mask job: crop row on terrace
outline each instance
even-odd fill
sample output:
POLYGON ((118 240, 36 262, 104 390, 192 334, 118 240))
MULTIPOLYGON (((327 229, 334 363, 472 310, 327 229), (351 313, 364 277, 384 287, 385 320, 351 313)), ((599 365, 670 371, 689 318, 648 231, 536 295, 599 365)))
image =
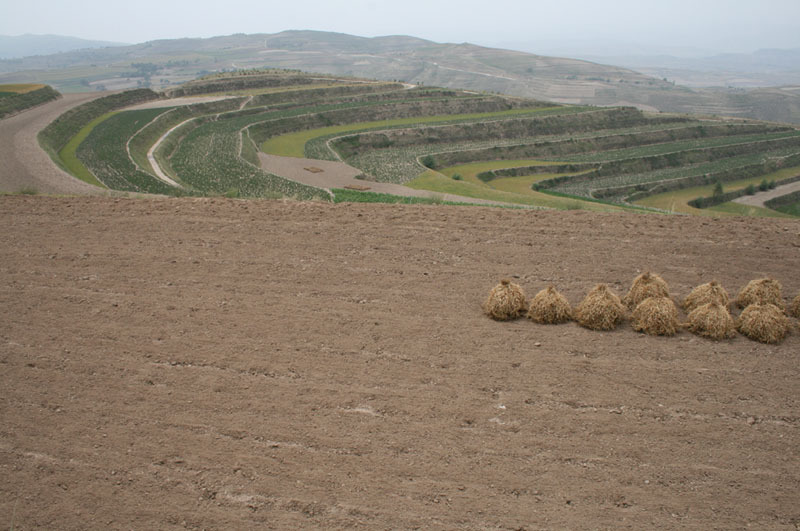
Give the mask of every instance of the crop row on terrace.
MULTIPOLYGON (((500 122, 526 116, 544 116, 554 114, 569 114, 582 112, 582 108, 560 107, 536 107, 488 112, 418 116, 407 118, 398 118, 368 122, 357 122, 287 134, 273 139, 264 144, 265 151, 278 154, 289 154, 290 150, 299 157, 301 152, 306 157, 324 160, 350 160, 355 157, 353 152, 349 152, 347 148, 352 139, 360 138, 362 134, 373 132, 378 139, 372 150, 362 150, 368 152, 393 146, 392 142, 386 140, 385 133, 396 130, 404 131, 419 128, 454 127, 466 127, 470 124, 500 122), (277 153, 280 149, 285 152, 277 153)), ((494 143, 504 143, 501 138, 493 138, 494 143)), ((422 143, 430 149, 431 143, 422 143)))
POLYGON ((718 159, 711 161, 631 174, 611 174, 605 177, 595 177, 583 175, 566 179, 554 186, 539 186, 538 189, 549 189, 557 192, 587 197, 601 197, 609 201, 637 200, 650 195, 718 181, 723 182, 763 175, 782 167, 790 167, 798 165, 797 148, 787 148, 764 153, 755 153, 718 159))
POLYGON ((306 105, 317 105, 323 103, 357 101, 378 101, 395 100, 402 96, 403 99, 412 99, 473 97, 465 93, 451 90, 435 88, 420 88, 406 89, 395 83, 360 83, 353 85, 345 84, 341 85, 318 87, 289 87, 285 90, 254 95, 245 107, 263 107, 283 104, 306 105))
MULTIPOLYGON (((588 149, 587 146, 618 145, 622 142, 631 143, 634 139, 644 142, 667 138, 702 134, 695 128, 687 132, 683 121, 655 119, 648 120, 641 112, 633 109, 589 109, 577 107, 564 107, 560 110, 551 110, 544 118, 537 113, 525 118, 514 117, 504 120, 483 120, 454 125, 422 126, 413 129, 407 128, 400 131, 382 131, 378 133, 358 134, 334 140, 333 146, 347 162, 382 180, 402 183, 413 179, 423 169, 417 161, 422 156, 431 156, 432 167, 445 167, 455 160, 503 160, 515 155, 522 157, 536 157, 588 149), (520 137, 511 133, 536 130, 557 131, 561 134, 520 137), (624 124, 628 126, 613 131, 621 131, 620 135, 609 135, 606 126, 624 124), (454 139, 447 143, 435 140, 447 139, 451 132, 454 139), (563 121, 557 126, 553 125, 555 120, 563 121)), ((574 172, 583 169, 576 166, 555 172, 574 172)), ((537 172, 531 168, 529 173, 537 172)))
POLYGON ((73 108, 67 111, 45 127, 38 135, 40 143, 45 147, 55 153, 61 150, 81 129, 92 121, 111 111, 144 102, 161 98, 157 93, 149 89, 137 89, 99 98, 73 108))
MULTIPOLYGON (((343 130, 349 129, 353 123, 369 122, 454 115, 473 115, 493 113, 511 113, 538 112, 537 105, 527 105, 522 101, 508 101, 498 97, 478 96, 466 98, 436 98, 421 100, 410 100, 399 99, 393 102, 351 102, 339 104, 338 109, 322 112, 312 112, 285 120, 264 121, 251 127, 251 133, 255 141, 264 146, 265 151, 273 152, 266 142, 273 138, 286 133, 344 125, 343 130)), ((303 152, 304 139, 299 147, 301 157, 303 152)), ((327 133, 314 131, 311 137, 327 133)))
POLYGON ((172 192, 173 188, 150 174, 138 168, 128 154, 127 144, 129 139, 146 124, 167 110, 164 109, 150 109, 117 113, 99 123, 79 146, 76 152, 78 158, 103 184, 112 189, 125 191, 164 194, 172 192))
POLYGON ((212 76, 188 82, 177 88, 168 91, 168 97, 174 97, 225 92, 243 91, 253 89, 258 89, 288 87, 294 87, 302 85, 327 84, 337 81, 335 77, 322 75, 318 76, 311 76, 299 73, 289 74, 285 72, 257 73, 250 74, 242 73, 238 75, 235 74, 223 77, 212 76))

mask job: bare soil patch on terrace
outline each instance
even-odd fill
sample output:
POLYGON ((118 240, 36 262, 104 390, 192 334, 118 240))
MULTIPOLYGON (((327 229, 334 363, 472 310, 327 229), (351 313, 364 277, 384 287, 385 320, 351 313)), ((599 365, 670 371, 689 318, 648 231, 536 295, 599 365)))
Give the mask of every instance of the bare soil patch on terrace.
POLYGON ((258 152, 260 165, 264 170, 278 176, 308 185, 329 190, 336 188, 346 188, 377 193, 383 193, 406 197, 438 198, 446 201, 478 204, 485 205, 501 205, 505 203, 450 194, 446 194, 414 189, 398 184, 361 180, 355 177, 362 175, 362 171, 342 162, 280 156, 258 152))
POLYGON ((17 192, 24 189, 53 194, 100 194, 108 191, 81 181, 59 168, 39 145, 36 135, 47 125, 69 109, 73 107, 104 95, 103 93, 80 93, 65 95, 59 99, 28 110, 0 121, 0 160, 3 164, 0 168, 0 192, 17 192))
POLYGON ((639 335, 627 324, 613 332, 595 332, 570 324, 546 326, 523 320, 495 323, 479 308, 492 285, 509 276, 532 296, 551 282, 575 305, 596 282, 607 282, 621 295, 640 270, 658 271, 681 299, 695 286, 715 278, 733 293, 752 279, 769 274, 783 282, 785 300, 800 292, 800 222, 764 219, 718 220, 673 216, 513 210, 463 207, 188 199, 1 197, 0 320, 0 509, 4 526, 16 529, 410 529, 471 529, 724 528, 795 529, 800 523, 799 332, 774 347, 739 337, 718 344, 683 332, 669 339, 639 335))
POLYGON ((753 195, 748 195, 737 198, 732 201, 750 206, 765 207, 765 202, 772 199, 798 191, 800 191, 800 181, 790 183, 775 187, 774 189, 762 192, 759 192, 753 195))

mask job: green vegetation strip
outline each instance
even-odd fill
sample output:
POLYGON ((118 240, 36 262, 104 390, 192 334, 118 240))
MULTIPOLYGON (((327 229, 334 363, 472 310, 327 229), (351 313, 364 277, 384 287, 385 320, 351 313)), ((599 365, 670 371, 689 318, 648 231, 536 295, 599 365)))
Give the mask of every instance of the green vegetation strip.
MULTIPOLYGON (((689 206, 688 202, 698 197, 709 196, 713 194, 715 184, 708 184, 654 195, 638 200, 633 204, 664 210, 669 212, 686 214, 710 216, 729 215, 750 215, 772 217, 788 217, 788 216, 767 208, 752 207, 732 202, 704 209, 700 209, 689 206)), ((762 180, 780 180, 797 174, 800 168, 787 168, 769 174, 725 183, 724 187, 726 191, 739 190, 751 185, 758 186, 762 180)))
POLYGON ((89 135, 96 126, 117 113, 117 111, 112 111, 94 119, 81 129, 75 136, 71 138, 63 148, 58 152, 58 156, 68 171, 76 177, 89 184, 105 188, 106 186, 94 176, 84 164, 79 159, 77 155, 77 150, 80 145, 89 135))
POLYGON ((387 127, 435 123, 476 119, 497 118, 538 113, 563 107, 538 107, 536 108, 516 109, 484 113, 449 115, 423 116, 397 119, 355 123, 319 128, 276 136, 264 142, 261 149, 266 153, 277 155, 301 158, 305 156, 305 144, 316 137, 387 127))
POLYGON ((475 198, 528 206, 561 209, 583 209, 595 211, 618 211, 632 210, 628 207, 593 202, 575 198, 558 197, 547 194, 532 191, 528 194, 522 194, 492 189, 482 184, 454 180, 433 170, 429 170, 407 184, 410 188, 464 196, 475 198))
POLYGON ((397 204, 443 204, 465 206, 476 206, 472 203, 465 203, 444 201, 440 199, 434 198, 415 197, 399 196, 390 194, 360 191, 344 189, 332 189, 335 203, 353 202, 397 204))

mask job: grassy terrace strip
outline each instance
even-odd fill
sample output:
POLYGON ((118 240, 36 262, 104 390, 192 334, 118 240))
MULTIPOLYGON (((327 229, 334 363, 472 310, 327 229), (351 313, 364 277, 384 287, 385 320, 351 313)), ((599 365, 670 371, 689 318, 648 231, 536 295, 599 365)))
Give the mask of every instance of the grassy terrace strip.
POLYGON ((99 185, 99 183, 75 156, 75 150, 83 138, 89 134, 91 128, 102 121, 101 118, 109 116, 112 111, 131 105, 160 98, 158 94, 148 89, 137 89, 99 98, 71 109, 46 126, 38 135, 39 142, 56 164, 80 179, 90 184, 99 185), (76 141, 78 135, 83 137, 76 141))
POLYGON ((659 156, 624 160, 601 165, 596 170, 576 176, 546 180, 538 184, 538 188, 550 188, 565 193, 597 198, 596 191, 605 191, 603 197, 624 196, 631 193, 648 191, 658 182, 682 179, 691 185, 704 183, 691 181, 691 179, 728 180, 735 178, 734 172, 747 172, 747 176, 756 176, 776 170, 779 159, 788 159, 779 164, 793 165, 791 157, 800 152, 800 137, 787 139, 769 140, 757 143, 695 150, 659 156))
MULTIPOLYGON (((266 88, 296 87, 302 85, 329 84, 337 82, 336 76, 320 75, 312 76, 300 73, 274 72, 236 72, 222 76, 214 75, 208 76, 186 83, 179 87, 169 91, 169 97, 175 97, 202 94, 235 92, 255 89, 262 90, 266 88)), ((389 86, 389 82, 379 82, 375 85, 389 86)), ((398 88, 402 88, 402 84, 392 84, 398 88)))
POLYGON ((797 191, 766 201, 765 205, 769 208, 776 211, 793 216, 800 217, 800 191, 797 191))
POLYGON ((438 98, 472 98, 476 96, 462 92, 445 89, 433 88, 416 88, 412 89, 398 88, 396 84, 368 84, 361 83, 353 85, 343 85, 300 87, 289 87, 286 91, 262 93, 254 96, 245 107, 260 107, 289 104, 300 105, 316 105, 335 102, 343 103, 350 101, 376 102, 382 100, 438 98))
POLYGON ((25 110, 59 98, 60 94, 50 86, 46 85, 29 84, 23 85, 16 84, 12 85, 0 85, 0 94, 6 94, 0 98, 0 119, 7 117, 25 110))
POLYGON ((146 171, 151 172, 152 168, 147 157, 148 150, 166 133, 174 127, 190 119, 238 110, 244 98, 232 98, 212 102, 195 104, 169 108, 131 138, 129 145, 132 157, 137 164, 146 171))
MULTIPOLYGON (((659 209, 669 212, 694 215, 715 216, 744 215, 775 217, 789 217, 788 214, 774 211, 767 208, 752 207, 735 203, 727 203, 702 209, 695 208, 689 205, 690 201, 699 197, 713 195, 715 184, 707 184, 648 196, 634 202, 637 205, 659 209)), ((796 175, 800 168, 788 168, 763 176, 737 180, 726 183, 724 187, 726 191, 742 190, 751 185, 757 186, 764 179, 777 181, 796 175)))
POLYGON ((58 159, 63 167, 72 175, 89 184, 101 187, 106 187, 81 161, 77 155, 77 150, 80 145, 88 136, 94 127, 115 114, 114 112, 109 112, 98 117, 87 124, 73 137, 69 141, 57 154, 58 159))
MULTIPOLYGON (((496 138, 445 143, 425 143, 398 148, 394 147, 366 150, 359 155, 347 159, 348 163, 375 177, 380 181, 403 183, 415 178, 424 169, 417 160, 428 155, 433 156, 436 168, 445 168, 453 164, 492 161, 502 161, 492 169, 507 168, 496 173, 503 176, 526 175, 507 169, 515 167, 514 162, 507 165, 501 162, 509 159, 524 160, 516 156, 524 157, 543 151, 541 146, 557 144, 566 142, 572 144, 579 140, 587 139, 591 143, 597 142, 597 138, 609 136, 609 130, 602 130, 568 134, 526 137, 496 138)), ((673 134, 675 128, 685 128, 684 123, 665 123, 659 122, 655 124, 638 125, 617 131, 627 136, 636 137, 653 131, 673 134)), ((319 148, 308 154, 314 158, 326 158, 318 151, 331 152, 325 144, 326 139, 336 138, 334 135, 313 140, 306 145, 306 152, 319 148)), ((579 112, 579 108, 564 107, 564 114, 579 112)), ((554 164, 554 162, 536 160, 537 165, 554 164)), ((589 112, 597 111, 591 107, 589 112)))
POLYGON ((546 160, 557 160, 562 162, 581 163, 602 163, 672 154, 728 146, 740 146, 744 149, 749 149, 749 145, 759 148, 759 142, 800 137, 800 131, 789 130, 769 133, 763 132, 755 134, 724 136, 711 138, 705 137, 675 142, 668 142, 646 145, 637 145, 621 149, 616 149, 563 157, 542 157, 546 160))
POLYGON ((579 209, 598 211, 616 211, 633 210, 629 207, 597 202, 586 201, 576 198, 557 197, 546 194, 531 191, 527 194, 523 194, 491 189, 481 184, 453 180, 433 170, 428 170, 406 185, 411 188, 436 192, 446 194, 452 194, 475 198, 528 206, 570 210, 579 209))
POLYGON ((435 205, 442 204, 462 206, 475 206, 474 203, 451 202, 440 199, 434 198, 414 197, 400 196, 390 194, 351 190, 345 189, 332 189, 335 203, 343 203, 347 202, 356 203, 375 203, 398 204, 422 204, 435 205))
MULTIPOLYGON (((573 137, 592 131, 631 127, 657 123, 662 125, 675 123, 673 119, 648 119, 638 110, 626 108, 598 109, 582 107, 567 107, 559 109, 548 109, 529 117, 499 120, 474 120, 454 125, 422 126, 399 131, 382 131, 367 134, 363 133, 338 139, 333 147, 346 159, 367 150, 418 145, 444 144, 468 140, 476 141, 515 138, 539 138, 526 145, 515 146, 523 149, 513 154, 503 153, 501 158, 528 158, 613 148, 640 144, 662 142, 669 140, 683 130, 645 134, 597 136, 592 143, 586 139, 577 140, 573 137), (545 140, 556 135, 564 136, 559 141, 545 140)), ((481 159, 498 158, 498 152, 494 152, 481 159)), ((446 163, 437 159, 438 166, 451 165, 453 161, 446 163)), ((692 136, 699 136, 701 132, 689 130, 692 136)), ((471 160, 459 160, 466 163, 471 160)))
POLYGON ((76 152, 77 158, 107 187, 117 190, 163 194, 170 194, 174 188, 150 174, 138 169, 128 154, 127 147, 128 140, 145 125, 167 110, 162 108, 114 113, 106 119, 103 119, 91 129, 85 139, 81 141, 76 152))
MULTIPOLYGON (((273 197, 277 194, 302 199, 318 199, 329 200, 330 196, 323 190, 298 183, 265 172, 241 156, 243 136, 248 125, 267 119, 280 119, 308 112, 307 108, 260 112, 235 112, 199 119, 185 126, 186 131, 175 136, 182 138, 178 146, 166 146, 167 150, 175 148, 170 158, 170 167, 181 181, 194 189, 207 194, 226 194, 244 197, 273 197)), ((339 106, 321 106, 321 109, 334 108, 339 106)))
MULTIPOLYGON (((298 157, 306 156, 305 148, 307 142, 315 138, 339 135, 373 129, 399 127, 406 127, 410 125, 451 122, 481 121, 493 118, 502 118, 520 115, 539 113, 555 109, 556 107, 540 107, 538 108, 515 109, 492 112, 420 116, 353 123, 325 127, 281 135, 265 141, 262 145, 262 151, 272 154, 285 156, 298 157)), ((558 107, 559 111, 563 107, 558 107)))
MULTIPOLYGON (((481 123, 492 124, 513 121, 513 115, 511 119, 504 117, 487 119, 483 117, 464 119, 458 119, 452 115, 447 119, 436 121, 401 123, 387 126, 385 121, 380 121, 382 125, 366 129, 352 129, 323 135, 312 138, 306 142, 304 151, 306 157, 324 160, 338 160, 343 159, 348 162, 360 156, 347 149, 354 138, 360 139, 367 135, 374 135, 380 138, 391 132, 401 135, 419 130, 429 131, 443 129, 454 131, 470 124, 481 123)), ((435 142, 438 147, 434 148, 430 142, 424 142, 410 146, 405 150, 410 153, 417 148, 428 153, 436 153, 456 144, 461 149, 469 149, 463 146, 484 145, 494 146, 520 142, 520 139, 505 139, 495 136, 483 143, 478 140, 472 139, 459 141, 452 137, 447 143, 435 142)), ((528 114, 526 120, 549 115, 560 115, 577 114, 597 110, 590 107, 562 106, 541 108, 533 114, 528 114)), ((372 144, 373 149, 365 149, 363 154, 368 155, 391 146, 379 141, 372 144)), ((388 141, 393 148, 397 144, 388 141)), ((352 127, 360 124, 351 124, 352 127)))

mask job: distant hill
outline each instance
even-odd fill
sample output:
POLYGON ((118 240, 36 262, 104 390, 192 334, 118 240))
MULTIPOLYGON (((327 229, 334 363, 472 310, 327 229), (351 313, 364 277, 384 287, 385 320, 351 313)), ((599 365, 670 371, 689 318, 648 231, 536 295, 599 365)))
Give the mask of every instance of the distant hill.
POLYGON ((87 40, 73 37, 56 35, 40 35, 27 34, 18 36, 8 36, 0 35, 0 59, 12 59, 38 55, 48 55, 89 48, 98 48, 124 45, 120 43, 101 41, 87 40))
POLYGON ((718 114, 776 121, 800 123, 800 94, 790 89, 773 88, 764 90, 723 89, 692 89, 626 68, 573 59, 550 57, 521 52, 476 46, 468 43, 444 44, 407 36, 366 38, 338 33, 311 31, 287 31, 275 34, 239 34, 202 39, 157 40, 130 46, 79 50, 61 54, 0 61, 0 82, 37 82, 51 84, 62 92, 147 87, 158 89, 181 83, 211 72, 271 67, 389 80, 514 95, 564 103, 600 105, 629 105, 653 111, 718 114))
POLYGON ((678 57, 670 55, 642 55, 580 56, 589 60, 607 62, 624 66, 661 78, 665 77, 680 84, 696 87, 726 87, 749 88, 800 84, 800 49, 765 49, 751 53, 723 54, 704 57, 678 57))

